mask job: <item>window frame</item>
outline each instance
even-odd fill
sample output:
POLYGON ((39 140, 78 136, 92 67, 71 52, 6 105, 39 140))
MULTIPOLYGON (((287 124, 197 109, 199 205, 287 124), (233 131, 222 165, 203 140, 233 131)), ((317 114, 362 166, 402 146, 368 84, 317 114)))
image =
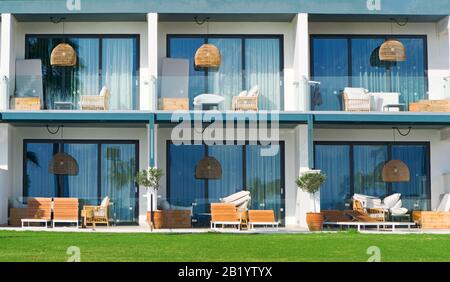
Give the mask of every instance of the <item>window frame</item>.
MULTIPOLYGON (((102 57, 103 52, 102 47, 104 39, 136 39, 136 53, 132 55, 134 55, 134 64, 135 66, 134 71, 135 81, 136 93, 132 93, 132 101, 133 105, 131 110, 138 110, 140 103, 140 81, 139 77, 140 61, 140 34, 25 34, 25 59, 30 59, 30 47, 28 43, 29 39, 32 38, 50 39, 55 38, 62 39, 64 43, 67 40, 72 38, 93 39, 99 39, 99 62, 98 60, 99 67, 99 71, 98 76, 100 77, 99 82, 99 89, 103 87, 101 77, 103 73, 102 64, 102 57)), ((45 88, 44 91, 44 102, 46 98, 45 88)))
MULTIPOLYGON (((245 57, 245 39, 278 39, 279 43, 279 48, 280 52, 279 56, 280 66, 280 111, 284 110, 284 34, 207 34, 166 34, 166 57, 171 59, 171 38, 185 38, 204 39, 204 43, 208 43, 208 38, 219 39, 221 38, 226 39, 228 38, 233 39, 241 39, 241 62, 242 68, 241 70, 243 74, 242 79, 242 83, 243 89, 247 89, 248 87, 245 83, 246 74, 245 57)), ((203 71, 206 78, 208 77, 208 69, 203 70, 203 71)), ((208 89, 208 80, 209 79, 205 79, 205 89, 208 89)))

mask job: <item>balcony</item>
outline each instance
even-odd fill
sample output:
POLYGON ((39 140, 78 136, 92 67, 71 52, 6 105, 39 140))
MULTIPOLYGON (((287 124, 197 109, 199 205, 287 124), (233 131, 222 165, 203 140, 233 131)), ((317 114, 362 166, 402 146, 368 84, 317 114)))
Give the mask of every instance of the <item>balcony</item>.
POLYGON ((283 77, 281 72, 279 70, 271 72, 269 71, 263 72, 233 72, 225 73, 217 71, 192 75, 162 75, 153 81, 153 86, 158 94, 157 98, 158 110, 168 111, 183 110, 208 110, 231 111, 279 111, 284 109, 283 88, 283 77))
POLYGON ((303 78, 299 90, 299 95, 304 98, 304 102, 308 110, 315 111, 335 111, 358 112, 401 112, 405 111, 414 112, 450 112, 450 78, 441 75, 417 76, 390 76, 383 74, 376 76, 319 76, 309 79, 303 78))

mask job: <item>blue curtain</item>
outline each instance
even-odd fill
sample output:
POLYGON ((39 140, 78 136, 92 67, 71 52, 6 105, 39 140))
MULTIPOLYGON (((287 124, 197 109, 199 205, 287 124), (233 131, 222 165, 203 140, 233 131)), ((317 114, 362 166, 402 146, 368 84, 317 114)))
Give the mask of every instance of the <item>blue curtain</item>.
POLYGON ((80 199, 80 206, 85 204, 94 205, 98 203, 98 183, 97 181, 98 177, 97 173, 98 155, 98 146, 95 144, 64 144, 64 152, 71 155, 77 162, 79 171, 77 175, 63 176, 64 180, 63 195, 65 197, 76 197, 80 199))
POLYGON ((103 71, 102 82, 110 91, 110 110, 127 110, 136 108, 136 98, 137 77, 135 72, 136 68, 135 55, 136 57, 136 40, 129 38, 130 39, 121 38, 119 39, 104 39, 102 42, 102 73, 103 71))
POLYGON ((392 186, 393 192, 400 193, 402 194, 402 201, 404 206, 410 209, 430 210, 429 200, 428 171, 427 147, 423 145, 392 145, 392 158, 403 161, 408 167, 410 171, 410 181, 408 182, 393 183, 392 186))
POLYGON ((169 157, 168 155, 170 166, 169 177, 170 186, 169 201, 171 204, 188 207, 191 206, 195 202, 205 202, 205 182, 202 180, 195 179, 195 168, 197 164, 205 155, 205 147, 202 145, 182 145, 178 146, 170 143, 169 148, 169 157))
POLYGON ((261 91, 261 93, 258 99, 258 106, 260 110, 281 110, 281 89, 280 85, 282 78, 280 68, 281 64, 280 59, 280 43, 279 39, 271 39, 265 38, 263 39, 245 39, 245 71, 246 85, 248 89, 252 88, 253 86, 258 85, 261 91))
POLYGON ((375 39, 371 38, 356 38, 351 40, 352 68, 352 86, 365 88, 373 92, 387 92, 389 88, 389 74, 386 70, 387 64, 379 60, 379 48, 384 41, 382 38, 375 39))
POLYGON ((53 175, 49 173, 48 165, 52 158, 56 149, 53 144, 45 143, 27 143, 25 153, 24 151, 24 156, 26 163, 26 174, 24 178, 24 190, 26 195, 32 197, 53 197, 57 195, 57 178, 53 175))
POLYGON ((261 153, 262 146, 256 145, 248 145, 246 148, 246 180, 247 190, 250 191, 252 199, 251 202, 251 209, 263 209, 274 210, 277 220, 282 220, 280 208, 282 204, 280 191, 281 187, 281 159, 280 154, 281 150, 274 156, 263 156, 261 153))
POLYGON ((312 58, 313 75, 312 80, 321 82, 320 88, 320 92, 322 96, 322 104, 315 106, 315 110, 323 111, 324 110, 341 110, 341 93, 343 89, 349 85, 348 76, 349 69, 348 62, 348 48, 349 48, 347 39, 339 38, 314 38, 312 42, 313 57, 312 58))
POLYGON ((345 205, 352 197, 350 189, 350 145, 315 145, 315 167, 321 170, 327 177, 327 181, 322 186, 320 191, 321 207, 322 210, 343 210, 347 208, 345 205))
POLYGON ((372 196, 384 196, 388 194, 388 187, 387 183, 383 182, 381 175, 382 169, 388 158, 388 149, 386 145, 355 145, 353 148, 353 165, 354 169, 353 173, 354 193, 364 194, 372 196))
POLYGON ((222 60, 220 67, 216 70, 208 70, 208 93, 213 93, 224 97, 225 101, 220 106, 222 110, 230 110, 233 96, 237 96, 243 89, 242 70, 242 40, 234 38, 212 38, 208 40, 208 42, 215 45, 220 51, 222 60))
POLYGON ((407 105, 422 99, 428 99, 427 92, 428 87, 425 61, 426 61, 424 52, 425 48, 425 43, 423 39, 415 38, 401 38, 400 41, 405 45, 407 60, 403 62, 398 62, 393 66, 391 71, 392 75, 391 81, 392 85, 392 91, 401 93, 400 100, 403 103, 407 105))
POLYGON ((136 108, 138 90, 136 70, 137 62, 137 47, 135 38, 95 38, 71 37, 63 39, 60 35, 46 37, 36 36, 29 36, 27 43, 26 59, 41 59, 43 71, 44 102, 47 109, 55 109, 55 102, 71 102, 74 109, 79 109, 79 100, 81 95, 98 95, 100 91, 100 81, 111 89, 110 109, 115 110, 125 109, 130 110, 136 108), (77 64, 74 68, 50 66, 50 55, 54 47, 62 42, 68 43, 75 49, 77 56, 77 64), (102 55, 102 67, 98 64, 102 55), (104 72, 100 75, 100 66, 104 72), (100 51, 100 41, 103 45, 100 51))
POLYGON ((189 59, 190 63, 189 76, 189 106, 192 111, 193 107, 193 99, 198 95, 206 93, 206 76, 204 70, 200 70, 195 68, 194 57, 197 50, 201 45, 205 43, 205 39, 203 38, 176 37, 170 39, 170 58, 180 58, 189 59))
POLYGON ((136 222, 136 195, 135 191, 136 187, 134 179, 136 172, 136 144, 101 144, 101 175, 102 179, 101 188, 101 199, 107 196, 109 196, 113 205, 112 205, 110 217, 111 217, 117 222, 136 222))
POLYGON ((226 145, 208 146, 208 155, 214 157, 220 162, 222 169, 222 178, 217 180, 208 180, 208 197, 210 202, 218 202, 220 198, 228 196, 244 189, 243 184, 243 171, 242 166, 243 148, 242 146, 226 145))

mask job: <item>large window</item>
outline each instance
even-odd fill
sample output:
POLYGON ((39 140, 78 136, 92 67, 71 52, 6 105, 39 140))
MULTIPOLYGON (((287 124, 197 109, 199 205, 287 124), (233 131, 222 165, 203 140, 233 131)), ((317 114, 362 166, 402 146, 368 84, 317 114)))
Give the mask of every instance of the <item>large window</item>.
POLYGON ((380 197, 384 197, 393 193, 401 193, 403 205, 409 209, 424 210, 429 210, 431 197, 429 165, 429 143, 386 143, 378 142, 374 143, 326 142, 316 142, 315 147, 315 167, 323 171, 327 176, 327 180, 321 190, 321 208, 325 210, 339 210, 348 209, 354 193, 380 197), (382 182, 381 172, 385 163, 392 159, 397 159, 402 161, 409 167, 411 178, 409 182, 393 183, 382 182))
POLYGON ((200 226, 209 224, 210 217, 209 212, 211 202, 219 202, 221 198, 243 190, 249 190, 252 198, 249 209, 269 209, 274 210, 277 220, 284 222, 283 165, 283 144, 281 144, 278 153, 272 156, 265 156, 260 152, 264 147, 257 145, 216 145, 212 146, 200 145, 178 145, 168 142, 168 192, 167 199, 171 205, 189 207, 193 206, 194 220, 200 226), (201 180, 195 178, 195 169, 198 162, 207 155, 215 158, 220 162, 222 169, 222 177, 217 180, 201 180))
POLYGON ((207 93, 215 94, 225 97, 225 102, 220 106, 225 110, 231 109, 232 97, 237 95, 244 90, 248 90, 257 84, 262 91, 258 102, 260 110, 283 110, 282 91, 282 78, 283 60, 282 55, 283 45, 282 36, 240 36, 228 35, 199 36, 171 35, 168 39, 168 45, 167 56, 173 58, 180 58, 189 59, 190 63, 189 78, 189 94, 190 105, 192 109, 192 102, 194 97, 200 94, 207 93), (194 56, 198 47, 207 42, 213 44, 220 50, 222 62, 217 70, 196 69, 194 63, 194 56))
POLYGON ((58 102, 70 102, 73 109, 79 109, 80 95, 99 95, 101 87, 106 86, 110 91, 109 109, 114 110, 129 110, 136 109, 138 104, 138 36, 112 35, 91 36, 77 35, 26 35, 26 59, 41 59, 43 71, 44 104, 46 109, 56 109, 58 102), (75 49, 77 57, 77 64, 73 67, 58 67, 50 65, 50 54, 54 47, 61 42, 69 43, 75 49))
POLYGON ((75 197, 80 199, 80 207, 86 204, 91 205, 98 205, 105 196, 109 196, 113 204, 110 209, 110 217, 117 223, 137 223, 137 191, 134 179, 138 164, 138 141, 70 141, 24 140, 24 164, 23 189, 25 197, 75 197), (57 152, 67 153, 75 159, 78 165, 78 175, 56 175, 49 172, 49 163, 57 152))
POLYGON ((336 35, 312 35, 311 40, 311 75, 313 80, 321 82, 320 89, 323 104, 313 106, 317 110, 342 110, 341 99, 341 92, 346 87, 362 87, 367 89, 371 92, 400 92, 400 103, 408 104, 419 100, 427 98, 427 51, 426 36, 392 36, 402 42, 406 49, 407 59, 403 62, 393 62, 379 61, 379 47, 389 37, 384 35, 377 36, 351 35, 346 36, 336 35))

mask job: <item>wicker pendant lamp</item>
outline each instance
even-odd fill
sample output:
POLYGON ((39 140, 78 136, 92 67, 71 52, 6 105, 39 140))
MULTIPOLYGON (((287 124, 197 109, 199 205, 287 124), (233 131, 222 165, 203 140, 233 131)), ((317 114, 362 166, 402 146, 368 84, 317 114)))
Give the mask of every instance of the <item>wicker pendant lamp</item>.
MULTIPOLYGON (((70 45, 66 43, 60 43, 52 50, 50 58, 50 64, 53 66, 68 67, 75 66, 77 62, 77 58, 76 53, 73 47, 70 45)), ((62 21, 63 19, 64 18, 59 18, 57 19, 52 17, 51 19, 54 23, 58 23, 62 21)), ((63 32, 63 36, 64 34, 64 21, 62 24, 63 32)))
POLYGON ((198 179, 220 179, 222 176, 222 168, 220 162, 216 159, 213 157, 207 156, 205 157, 199 161, 195 169, 195 178, 198 179))
MULTIPOLYGON (((221 64, 221 55, 219 50, 214 44, 205 43, 196 51, 194 59, 195 63, 195 67, 200 68, 219 68, 221 64)), ((208 17, 201 21, 200 22, 196 16, 195 19, 196 23, 200 25, 207 23, 207 38, 208 40, 209 28, 209 19, 208 17)))
MULTIPOLYGON (((382 180, 385 182, 391 182, 389 183, 398 182, 409 182, 410 180, 410 171, 408 167, 403 161, 399 160, 389 160, 384 166, 382 172, 382 180)), ((408 133, 404 134, 402 134, 399 130, 399 129, 394 127, 393 130, 394 144, 395 142, 395 130, 396 130, 403 136, 408 136, 411 131, 411 126, 409 129, 408 133)))
MULTIPOLYGON (((389 38, 380 46, 379 53, 379 57, 381 61, 394 62, 406 61, 406 51, 404 46, 403 43, 398 40, 393 38, 389 38)), ((407 25, 408 20, 405 21, 405 23, 401 24, 394 19, 391 19, 391 36, 393 33, 393 22, 395 21, 398 25, 403 26, 407 25)))
MULTIPOLYGON (((54 155, 52 159, 49 163, 49 172, 56 175, 78 175, 79 171, 78 164, 74 157, 67 153, 63 152, 59 152, 54 155)), ((57 130, 53 132, 49 130, 48 125, 47 128, 48 132, 52 134, 57 134, 61 129, 61 139, 63 139, 63 126, 59 126, 57 130)))

